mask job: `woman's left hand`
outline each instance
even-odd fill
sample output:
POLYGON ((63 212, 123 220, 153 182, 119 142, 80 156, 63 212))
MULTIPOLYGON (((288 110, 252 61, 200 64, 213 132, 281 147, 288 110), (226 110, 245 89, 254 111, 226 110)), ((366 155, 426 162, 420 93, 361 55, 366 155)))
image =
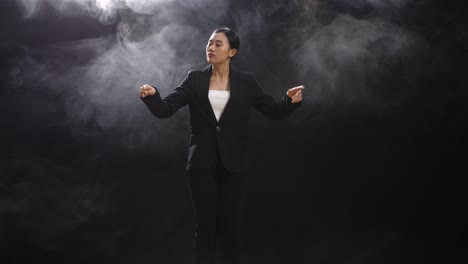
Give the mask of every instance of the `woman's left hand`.
POLYGON ((287 96, 291 98, 292 101, 290 102, 295 103, 297 103, 302 101, 302 91, 304 88, 305 87, 301 85, 301 86, 294 87, 290 89, 288 89, 287 94, 287 96))

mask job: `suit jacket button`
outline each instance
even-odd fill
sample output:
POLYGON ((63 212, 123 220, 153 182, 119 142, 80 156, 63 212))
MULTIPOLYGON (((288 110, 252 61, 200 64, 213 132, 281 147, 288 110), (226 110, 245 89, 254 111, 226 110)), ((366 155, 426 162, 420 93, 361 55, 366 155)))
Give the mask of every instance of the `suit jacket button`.
POLYGON ((216 126, 216 130, 219 131, 222 129, 218 126, 216 126))

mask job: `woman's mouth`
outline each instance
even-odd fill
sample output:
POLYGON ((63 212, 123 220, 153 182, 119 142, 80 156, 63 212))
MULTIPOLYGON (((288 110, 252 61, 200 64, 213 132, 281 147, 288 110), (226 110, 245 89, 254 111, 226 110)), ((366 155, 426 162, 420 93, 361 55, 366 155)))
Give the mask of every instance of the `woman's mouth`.
POLYGON ((208 57, 214 57, 216 55, 213 53, 208 53, 208 55, 207 53, 208 57))

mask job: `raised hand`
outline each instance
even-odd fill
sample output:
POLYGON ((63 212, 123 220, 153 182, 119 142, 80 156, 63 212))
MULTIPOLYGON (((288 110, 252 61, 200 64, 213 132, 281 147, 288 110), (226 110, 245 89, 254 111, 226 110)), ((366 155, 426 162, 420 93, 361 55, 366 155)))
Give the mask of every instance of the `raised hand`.
POLYGON ((300 86, 294 87, 290 89, 288 89, 287 94, 287 96, 291 98, 292 102, 291 100, 292 103, 297 103, 301 101, 302 101, 302 91, 304 88, 304 86, 302 85, 300 86))
POLYGON ((156 89, 153 87, 147 84, 143 84, 145 85, 141 86, 139 91, 140 93, 140 97, 143 98, 147 96, 150 96, 155 94, 156 93, 156 89))

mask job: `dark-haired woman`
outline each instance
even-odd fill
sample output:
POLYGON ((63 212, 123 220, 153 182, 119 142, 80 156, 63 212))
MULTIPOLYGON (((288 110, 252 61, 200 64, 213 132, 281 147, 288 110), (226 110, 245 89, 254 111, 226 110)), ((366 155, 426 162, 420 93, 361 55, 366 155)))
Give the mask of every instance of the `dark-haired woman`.
POLYGON ((260 85, 252 74, 236 71, 230 67, 230 63, 239 50, 240 42, 235 32, 227 28, 218 28, 209 38, 206 48, 206 55, 209 66, 202 71, 190 71, 182 82, 173 92, 163 99, 155 87, 145 84, 140 89, 140 96, 153 115, 159 118, 171 117, 181 107, 188 105, 190 112, 190 143, 187 167, 190 188, 194 205, 197 224, 195 254, 197 264, 210 264, 215 263, 216 248, 220 248, 222 263, 240 263, 240 237, 239 222, 243 181, 246 173, 246 143, 250 109, 253 107, 271 119, 282 119, 291 114, 301 104, 303 85, 288 89, 281 102, 277 102, 270 96, 264 93, 260 85))

